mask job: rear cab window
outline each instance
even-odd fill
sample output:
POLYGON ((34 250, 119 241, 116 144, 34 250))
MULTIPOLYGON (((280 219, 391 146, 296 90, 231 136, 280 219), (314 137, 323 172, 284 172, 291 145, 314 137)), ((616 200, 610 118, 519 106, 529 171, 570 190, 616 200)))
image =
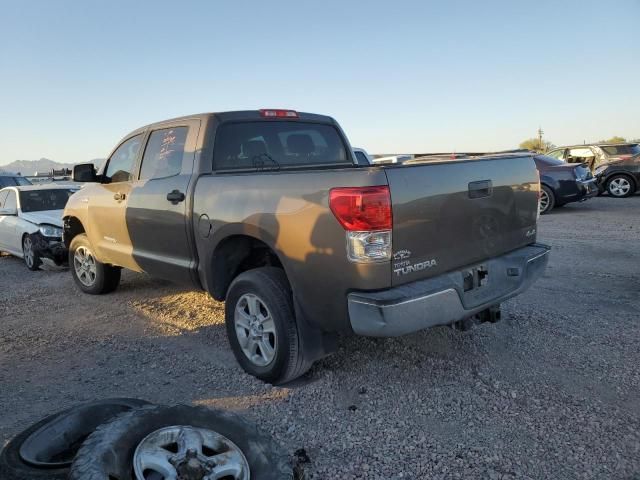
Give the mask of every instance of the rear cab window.
POLYGON ((214 153, 214 170, 272 170, 319 167, 354 166, 341 135, 333 125, 301 121, 244 121, 223 123, 218 128, 215 140, 214 153))

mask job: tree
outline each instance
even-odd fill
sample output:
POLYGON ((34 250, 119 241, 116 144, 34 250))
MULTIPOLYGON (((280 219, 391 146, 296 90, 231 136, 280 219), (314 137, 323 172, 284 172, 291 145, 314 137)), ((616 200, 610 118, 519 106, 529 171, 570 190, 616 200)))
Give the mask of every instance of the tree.
POLYGON ((600 140, 599 144, 600 143, 625 143, 626 141, 626 139, 622 137, 618 136, 614 136, 607 140, 600 140))
POLYGON ((540 142, 539 138, 530 138, 520 143, 519 148, 530 150, 541 153, 544 153, 554 148, 556 146, 552 143, 547 141, 540 142))

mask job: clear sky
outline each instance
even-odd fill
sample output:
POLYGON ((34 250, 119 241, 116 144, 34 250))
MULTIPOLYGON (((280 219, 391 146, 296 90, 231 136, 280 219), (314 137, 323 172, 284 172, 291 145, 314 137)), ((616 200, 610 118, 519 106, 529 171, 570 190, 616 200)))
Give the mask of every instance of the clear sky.
POLYGON ((142 125, 175 116, 199 112, 280 107, 332 115, 342 124, 352 144, 375 153, 512 149, 542 126, 547 140, 560 144, 594 141, 613 135, 640 138, 640 0, 582 1, 407 1, 285 0, 228 1, 0 0, 0 165, 18 159, 50 158, 62 162, 78 162, 105 156, 125 133, 142 125))

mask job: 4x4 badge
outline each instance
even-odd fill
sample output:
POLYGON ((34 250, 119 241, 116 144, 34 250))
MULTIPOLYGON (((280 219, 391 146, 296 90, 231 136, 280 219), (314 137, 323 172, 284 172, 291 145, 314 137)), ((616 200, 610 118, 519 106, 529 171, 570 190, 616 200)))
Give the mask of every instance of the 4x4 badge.
POLYGON ((411 252, 408 250, 404 249, 397 252, 393 255, 394 260, 403 260, 408 258, 411 256, 411 252))

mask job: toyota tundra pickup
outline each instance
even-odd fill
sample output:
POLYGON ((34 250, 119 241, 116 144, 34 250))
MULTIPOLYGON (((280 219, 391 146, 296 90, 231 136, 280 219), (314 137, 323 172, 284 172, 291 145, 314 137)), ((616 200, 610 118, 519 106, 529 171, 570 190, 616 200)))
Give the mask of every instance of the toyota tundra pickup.
POLYGON ((535 242, 540 185, 533 157, 525 153, 421 164, 359 165, 345 134, 331 117, 288 110, 258 110, 195 115, 156 123, 133 131, 122 140, 98 172, 91 163, 74 167, 74 180, 88 183, 71 197, 64 212, 63 240, 69 249, 70 271, 79 289, 89 294, 104 294, 117 288, 122 267, 206 290, 214 299, 226 301, 225 318, 229 342, 240 365, 249 373, 270 383, 283 383, 302 375, 316 360, 334 351, 338 333, 381 337, 402 335, 438 325, 466 327, 474 323, 499 320, 499 303, 524 291, 544 272, 550 248, 535 242))

